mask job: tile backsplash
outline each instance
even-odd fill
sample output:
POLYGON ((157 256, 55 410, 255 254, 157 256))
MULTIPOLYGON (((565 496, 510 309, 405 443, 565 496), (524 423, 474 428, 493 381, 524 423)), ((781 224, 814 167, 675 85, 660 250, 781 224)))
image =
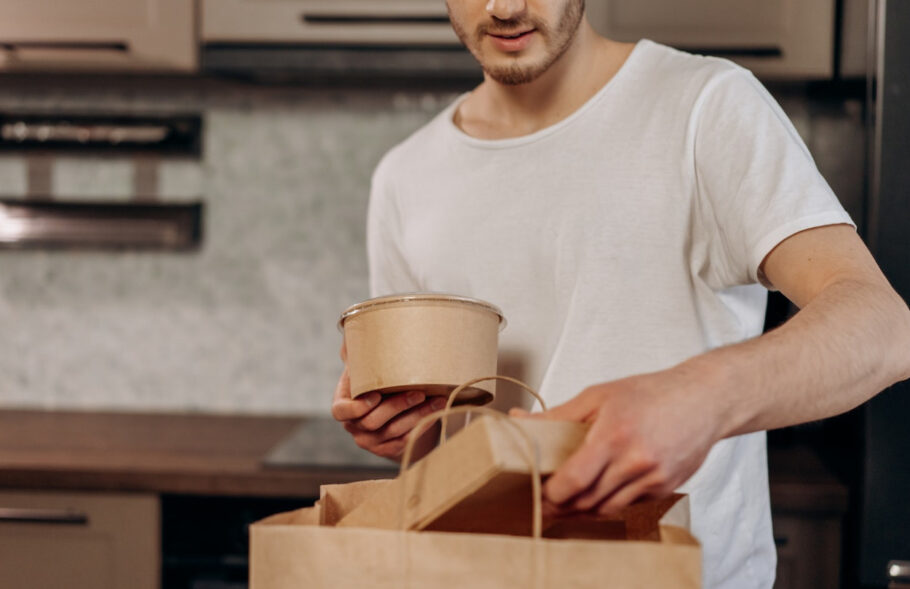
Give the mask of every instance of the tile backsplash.
MULTIPOLYGON (((174 88, 89 87, 49 88, 25 82, 0 90, 0 108, 131 112, 200 110, 205 114, 202 160, 162 160, 157 191, 161 200, 201 199, 205 204, 203 247, 196 253, 49 251, 0 251, 0 406, 263 412, 327 412, 339 371, 337 317, 346 306, 367 297, 364 229, 369 177, 383 152, 430 118, 454 93, 446 92, 275 89, 220 83, 198 85, 177 81, 174 88)), ((53 165, 53 196, 61 200, 99 199, 121 201, 131 197, 133 164, 129 159, 66 157, 57 158, 53 165)), ((0 157, 0 196, 23 196, 26 189, 24 157, 0 157)))
MULTIPOLYGON (((381 88, 272 88, 224 82, 150 79, 104 84, 70 79, 17 79, 0 85, 0 110, 135 113, 201 112, 205 118, 202 159, 161 160, 157 187, 160 200, 201 199, 205 204, 203 248, 193 253, 53 251, 1 251, 0 261, 0 406, 279 413, 327 412, 339 371, 337 317, 346 306, 368 296, 364 230, 369 178, 382 153, 432 117, 460 91, 381 88)), ((855 113, 816 113, 804 100, 788 98, 784 104, 820 162, 842 177, 830 179, 846 201, 859 199, 862 181, 848 166, 863 156, 845 149, 862 130, 855 113)), ((52 196, 61 199, 130 199, 133 188, 133 163, 127 158, 66 156, 53 161, 52 196)), ((0 156, 0 197, 25 195, 27 167, 23 156, 0 156)))

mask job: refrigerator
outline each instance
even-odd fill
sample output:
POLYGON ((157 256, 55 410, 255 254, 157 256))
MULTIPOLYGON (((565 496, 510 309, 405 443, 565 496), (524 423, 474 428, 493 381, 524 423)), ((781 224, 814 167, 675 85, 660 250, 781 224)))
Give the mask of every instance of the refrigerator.
MULTIPOLYGON (((869 77, 870 119, 868 129, 870 140, 867 210, 865 233, 868 244, 885 274, 905 301, 910 300, 910 0, 870 0, 873 33, 870 37, 870 67, 875 75, 869 77)), ((864 408, 864 455, 859 540, 859 574, 862 587, 909 587, 910 569, 910 381, 897 384, 869 401, 864 408)))

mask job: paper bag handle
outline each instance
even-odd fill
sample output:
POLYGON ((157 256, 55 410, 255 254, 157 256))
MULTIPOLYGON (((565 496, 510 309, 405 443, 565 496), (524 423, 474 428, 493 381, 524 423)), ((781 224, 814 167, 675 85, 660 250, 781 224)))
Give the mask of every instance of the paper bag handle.
MULTIPOLYGON (((444 420, 447 415, 474 412, 480 412, 493 418, 501 420, 510 425, 526 443, 527 457, 532 473, 532 498, 533 504, 532 519, 532 534, 534 539, 542 539, 542 484, 535 443, 530 436, 510 419, 507 415, 489 408, 481 407, 462 406, 460 407, 450 407, 424 416, 415 426, 409 434, 402 458, 399 476, 403 478, 409 466, 415 443, 423 429, 441 416, 444 420)), ((407 486, 405 485, 405 492, 401 493, 399 509, 399 528, 405 530, 405 513, 407 493, 407 486)), ((462 386, 467 386, 482 379, 471 381, 462 386)), ((450 399, 455 397, 454 392, 450 399)))
POLYGON ((439 446, 445 444, 447 435, 448 410, 452 408, 454 402, 462 391, 468 387, 489 380, 499 380, 513 383, 526 391, 530 394, 540 403, 543 410, 546 411, 548 407, 546 403, 540 395, 530 386, 519 380, 508 376, 497 375, 495 376, 479 377, 466 382, 457 387, 449 394, 445 408, 446 412, 442 416, 439 446))

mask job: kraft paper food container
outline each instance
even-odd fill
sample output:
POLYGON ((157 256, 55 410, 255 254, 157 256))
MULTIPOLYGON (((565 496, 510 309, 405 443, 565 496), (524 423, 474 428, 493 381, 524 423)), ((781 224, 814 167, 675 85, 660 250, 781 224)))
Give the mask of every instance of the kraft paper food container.
MULTIPOLYGON (((374 391, 386 394, 419 389, 429 395, 447 396, 460 384, 479 377, 496 374, 498 350, 498 335, 505 322, 502 312, 494 305, 480 300, 460 296, 434 293, 410 293, 371 299, 352 306, 342 314, 339 325, 344 334, 352 398, 374 391)), ((484 404, 492 400, 495 394, 495 381, 486 381, 463 391, 459 396, 458 403, 484 404)))

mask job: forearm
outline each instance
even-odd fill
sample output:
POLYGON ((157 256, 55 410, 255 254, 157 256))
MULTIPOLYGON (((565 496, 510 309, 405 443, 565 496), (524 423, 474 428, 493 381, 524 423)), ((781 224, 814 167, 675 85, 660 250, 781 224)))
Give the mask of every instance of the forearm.
POLYGON ((721 424, 719 437, 777 428, 820 419, 847 411, 861 404, 883 389, 910 376, 910 309, 885 282, 842 280, 831 284, 781 327, 752 340, 718 349, 694 358, 677 368, 694 375, 707 373, 714 386, 703 387, 699 392, 707 397, 702 401, 719 411, 721 424))

